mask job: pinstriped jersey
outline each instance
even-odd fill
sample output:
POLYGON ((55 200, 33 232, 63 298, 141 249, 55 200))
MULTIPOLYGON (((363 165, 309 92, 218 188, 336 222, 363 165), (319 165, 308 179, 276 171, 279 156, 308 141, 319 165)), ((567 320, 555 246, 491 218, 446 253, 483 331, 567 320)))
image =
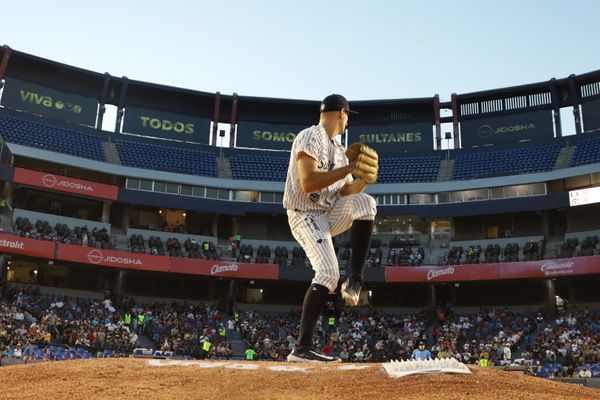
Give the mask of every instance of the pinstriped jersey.
POLYGON ((350 173, 344 178, 319 191, 308 194, 303 192, 300 182, 297 162, 299 153, 303 152, 317 161, 317 170, 323 172, 342 167, 348 164, 348 160, 346 156, 344 147, 338 142, 329 138, 323 125, 319 124, 303 130, 298 134, 293 143, 290 158, 283 200, 283 207, 290 210, 305 211, 325 211, 330 209, 340 196, 339 192, 346 183, 353 181, 350 173))

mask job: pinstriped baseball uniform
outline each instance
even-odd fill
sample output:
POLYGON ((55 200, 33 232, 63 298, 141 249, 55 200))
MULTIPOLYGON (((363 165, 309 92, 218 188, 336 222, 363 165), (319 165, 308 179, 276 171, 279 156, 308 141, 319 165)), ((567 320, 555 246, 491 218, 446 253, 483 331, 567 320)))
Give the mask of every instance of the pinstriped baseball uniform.
POLYGON ((326 287, 333 292, 337 286, 340 275, 337 259, 331 238, 342 233, 350 228, 354 220, 374 220, 376 213, 376 202, 369 194, 361 193, 342 197, 339 192, 346 183, 353 182, 350 174, 331 185, 316 192, 307 194, 302 191, 299 175, 297 157, 301 151, 317 161, 318 171, 327 171, 348 165, 344 147, 335 140, 330 139, 323 126, 319 124, 305 129, 298 134, 292 146, 283 201, 283 205, 287 210, 289 224, 292 234, 305 251, 315 272, 312 282, 326 287))

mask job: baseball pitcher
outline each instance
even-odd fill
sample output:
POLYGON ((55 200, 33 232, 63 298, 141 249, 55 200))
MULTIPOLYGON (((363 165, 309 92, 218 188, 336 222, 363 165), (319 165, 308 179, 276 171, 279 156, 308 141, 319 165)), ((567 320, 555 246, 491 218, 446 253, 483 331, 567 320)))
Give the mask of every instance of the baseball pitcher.
POLYGON ((301 362, 337 362, 339 358, 327 356, 313 349, 312 338, 317 319, 325 306, 328 294, 336 289, 340 276, 339 267, 331 238, 351 229, 351 274, 342 285, 341 294, 347 305, 357 306, 363 281, 363 272, 370 245, 373 221, 376 214, 376 201, 369 195, 363 192, 367 185, 376 182, 378 170, 378 155, 374 150, 360 143, 353 144, 347 151, 335 139, 347 129, 349 115, 356 112, 350 110, 348 102, 342 95, 332 94, 324 99, 321 105, 319 124, 305 129, 298 134, 292 146, 283 202, 283 206, 287 209, 288 220, 292 234, 305 251, 315 272, 314 277, 304 299, 299 334, 296 345, 288 357, 288 361, 301 362))

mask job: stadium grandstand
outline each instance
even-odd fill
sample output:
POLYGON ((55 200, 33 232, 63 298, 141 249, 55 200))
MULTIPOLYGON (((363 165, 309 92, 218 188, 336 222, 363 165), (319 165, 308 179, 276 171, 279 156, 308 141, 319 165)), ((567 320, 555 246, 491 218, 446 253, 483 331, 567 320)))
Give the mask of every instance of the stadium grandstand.
MULTIPOLYGON (((300 302, 313 275, 308 259, 290 233, 282 200, 291 143, 298 131, 316 122, 319 101, 250 97, 193 91, 98 73, 44 59, 6 47, 0 48, 2 91, 0 101, 0 225, 0 362, 124 356, 241 359, 248 345, 263 359, 284 361, 296 337, 300 302), (230 126, 229 143, 221 143, 223 124, 230 126), (117 111, 114 120, 105 112, 110 107, 117 111)), ((314 341, 349 362, 376 362, 407 358, 421 339, 434 354, 476 364, 482 357, 496 365, 513 366, 544 377, 571 377, 584 370, 600 376, 600 240, 600 70, 585 74, 475 93, 452 94, 448 103, 438 97, 351 101, 358 113, 342 140, 344 144, 362 141, 380 152, 380 180, 366 190, 377 200, 378 210, 360 307, 348 310, 333 294, 314 341), (567 128, 560 119, 562 109, 573 110, 575 125, 567 128), (452 149, 442 149, 442 141, 452 142, 452 149)), ((351 255, 348 235, 335 238, 343 278, 351 255)))

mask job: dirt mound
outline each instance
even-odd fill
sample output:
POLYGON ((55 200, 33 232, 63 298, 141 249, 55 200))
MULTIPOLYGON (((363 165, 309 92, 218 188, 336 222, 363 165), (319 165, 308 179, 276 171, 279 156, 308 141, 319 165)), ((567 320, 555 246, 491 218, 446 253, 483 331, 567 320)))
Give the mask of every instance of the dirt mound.
POLYGON ((379 364, 339 364, 333 365, 256 362, 215 361, 171 362, 164 360, 125 359, 90 359, 0 367, 0 399, 99 399, 140 398, 145 400, 158 399, 329 399, 445 399, 579 399, 583 400, 600 399, 600 390, 576 386, 494 369, 473 367, 471 375, 415 375, 397 379, 388 378, 379 364))

